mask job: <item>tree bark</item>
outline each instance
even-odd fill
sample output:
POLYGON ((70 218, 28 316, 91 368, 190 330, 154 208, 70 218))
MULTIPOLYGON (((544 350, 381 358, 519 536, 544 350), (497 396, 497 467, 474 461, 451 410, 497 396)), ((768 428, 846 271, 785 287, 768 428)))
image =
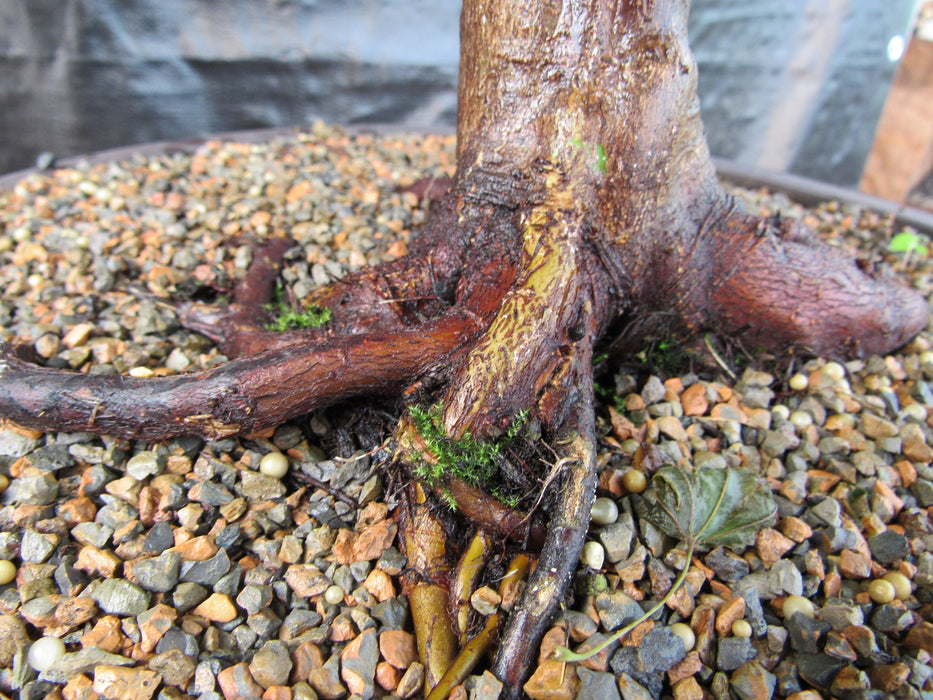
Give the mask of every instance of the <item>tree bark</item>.
POLYGON ((185 307, 181 319, 213 337, 234 360, 224 367, 190 375, 152 380, 90 376, 36 368, 8 349, 0 362, 0 415, 41 429, 82 430, 158 440, 184 433, 212 436, 255 431, 355 395, 401 393, 429 376, 443 407, 443 422, 449 436, 494 437, 527 409, 566 468, 551 492, 551 522, 540 560, 518 607, 507 622, 495 668, 510 698, 518 695, 539 641, 566 586, 583 543, 595 480, 595 440, 592 410, 592 354, 614 332, 613 349, 633 348, 659 332, 684 336, 708 330, 752 348, 797 349, 834 356, 880 354, 900 346, 927 324, 927 306, 919 295, 822 245, 796 222, 753 217, 739 210, 718 185, 700 121, 696 67, 687 44, 687 0, 464 0, 462 19, 456 176, 426 229, 406 258, 362 272, 315 292, 310 302, 330 308, 334 317, 325 329, 272 336, 257 321, 261 293, 249 292, 223 313, 185 307))

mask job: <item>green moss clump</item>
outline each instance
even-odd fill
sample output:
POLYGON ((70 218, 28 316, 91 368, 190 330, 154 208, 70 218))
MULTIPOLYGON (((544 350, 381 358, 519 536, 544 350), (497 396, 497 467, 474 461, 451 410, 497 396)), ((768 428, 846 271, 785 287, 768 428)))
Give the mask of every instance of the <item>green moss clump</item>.
POLYGON ((508 506, 514 507, 519 499, 494 483, 496 477, 499 473, 499 465, 503 450, 519 436, 528 419, 528 412, 524 410, 517 414, 502 437, 494 442, 480 440, 467 433, 455 441, 447 435, 442 425, 441 406, 437 404, 428 409, 413 405, 409 410, 413 421, 432 456, 430 460, 420 459, 415 467, 415 475, 432 488, 440 487, 447 505, 452 509, 456 509, 456 503, 449 491, 443 488, 443 482, 448 475, 484 489, 508 506))
POLYGON ((275 316, 274 321, 265 325, 266 330, 281 332, 295 330, 318 328, 330 321, 332 314, 331 309, 313 305, 299 312, 290 308, 283 298, 282 287, 277 287, 275 297, 275 302, 264 306, 266 310, 273 312, 275 316))

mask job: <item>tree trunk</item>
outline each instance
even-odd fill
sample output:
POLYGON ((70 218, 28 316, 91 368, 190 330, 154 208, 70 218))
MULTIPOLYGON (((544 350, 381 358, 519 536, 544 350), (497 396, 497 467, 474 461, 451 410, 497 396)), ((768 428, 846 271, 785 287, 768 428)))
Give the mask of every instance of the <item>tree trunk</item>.
POLYGON ((245 357, 201 374, 144 381, 119 377, 91 377, 35 368, 8 351, 0 365, 0 415, 43 429, 86 430, 158 440, 186 432, 210 436, 257 430, 354 395, 399 392, 417 383, 438 387, 447 435, 494 438, 523 410, 530 410, 557 459, 559 479, 549 490, 550 527, 540 560, 506 626, 495 668, 511 696, 517 694, 581 549, 595 487, 592 357, 596 345, 609 339, 614 350, 634 349, 653 333, 685 335, 708 330, 752 348, 794 348, 832 356, 886 352, 904 343, 927 324, 925 300, 817 242, 795 222, 749 216, 734 205, 718 185, 700 121, 696 67, 687 44, 687 0, 465 0, 462 14, 457 169, 449 190, 407 258, 366 270, 314 293, 311 302, 331 308, 333 319, 326 329, 282 334, 273 342, 256 320, 257 300, 246 297, 222 314, 186 307, 181 318, 216 339, 228 355, 245 357))

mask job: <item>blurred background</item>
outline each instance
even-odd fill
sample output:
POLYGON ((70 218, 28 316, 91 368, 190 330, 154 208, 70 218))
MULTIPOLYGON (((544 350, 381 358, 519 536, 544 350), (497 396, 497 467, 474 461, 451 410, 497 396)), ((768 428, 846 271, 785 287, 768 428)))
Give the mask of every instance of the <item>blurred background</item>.
MULTIPOLYGON (((166 0, 132 4, 117 0, 0 0, 0 173, 50 163, 51 159, 144 142, 192 139, 227 131, 306 125, 317 119, 343 124, 390 123, 416 130, 451 130, 455 122, 459 0, 166 0)), ((924 184, 933 156, 933 36, 929 2, 895 0, 693 0, 690 28, 691 42, 699 64, 703 116, 713 154, 747 166, 802 175, 903 201, 924 184)))

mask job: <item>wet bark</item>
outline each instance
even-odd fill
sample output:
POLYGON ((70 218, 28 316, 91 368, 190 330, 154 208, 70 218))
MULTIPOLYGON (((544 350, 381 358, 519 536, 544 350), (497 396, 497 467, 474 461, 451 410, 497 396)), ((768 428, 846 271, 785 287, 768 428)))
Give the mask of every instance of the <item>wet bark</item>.
POLYGON ((631 349, 656 332, 686 335, 711 330, 750 348, 797 349, 834 356, 885 353, 906 342, 928 322, 924 299, 821 244, 794 222, 753 217, 736 209, 717 182, 700 121, 695 65, 686 42, 687 0, 464 0, 456 177, 408 257, 362 272, 315 292, 310 302, 331 308, 334 319, 323 329, 271 336, 256 320, 255 293, 242 295, 224 312, 186 306, 181 319, 214 338, 235 361, 204 373, 157 379, 82 375, 38 368, 7 350, 0 364, 0 415, 40 429, 81 430, 158 440, 185 433, 213 436, 258 430, 356 395, 401 393, 430 376, 448 434, 494 437, 522 410, 528 408, 566 467, 550 498, 550 527, 527 593, 506 622, 495 670, 514 698, 575 565, 585 535, 595 476, 591 362, 594 347, 614 328, 628 329, 611 347, 631 349))

